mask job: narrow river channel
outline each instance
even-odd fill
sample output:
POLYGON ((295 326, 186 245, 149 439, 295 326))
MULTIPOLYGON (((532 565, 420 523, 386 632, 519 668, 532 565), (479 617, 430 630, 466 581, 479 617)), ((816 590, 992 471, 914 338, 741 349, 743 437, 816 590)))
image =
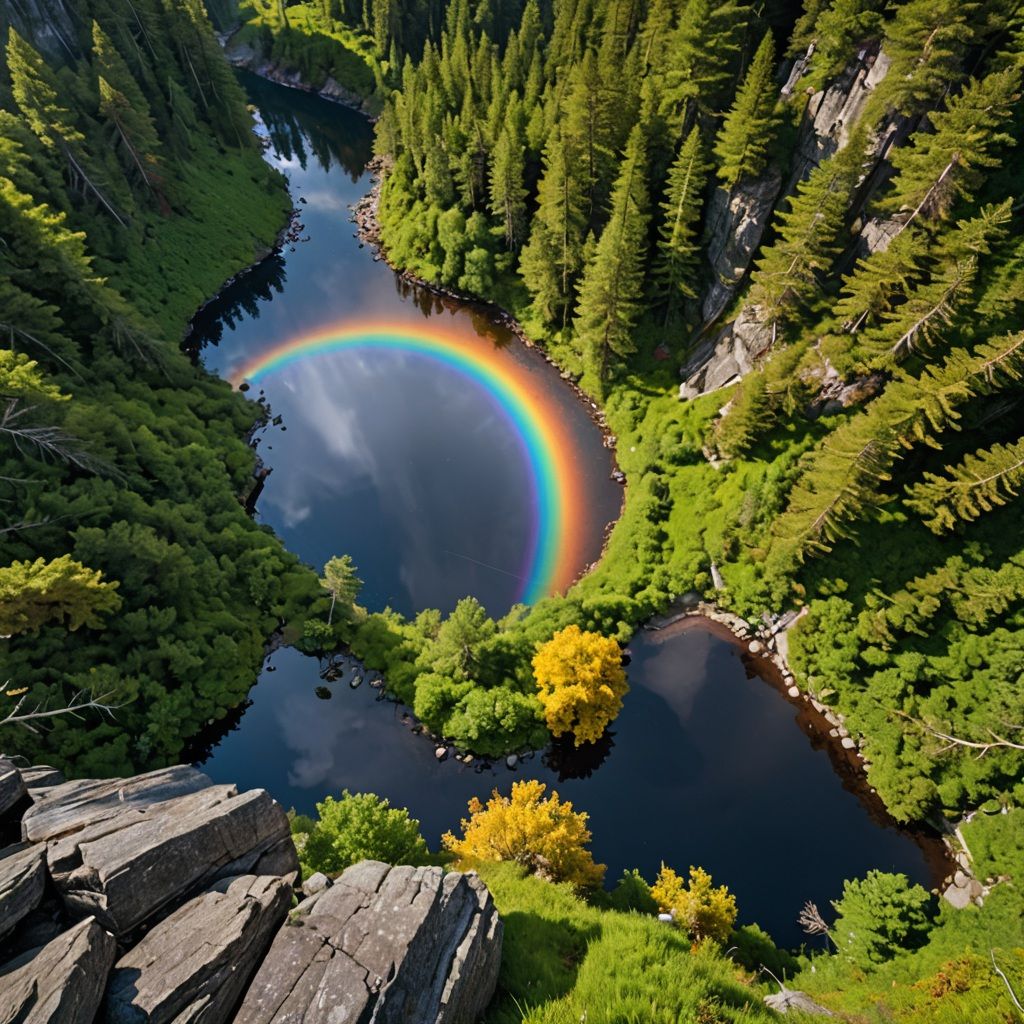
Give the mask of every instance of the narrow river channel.
MULTIPOLYGON (((356 241, 347 208, 367 191, 372 130, 362 117, 337 105, 245 75, 243 81, 266 129, 269 159, 288 175, 300 218, 288 246, 231 286, 197 318, 195 340, 207 367, 264 395, 276 419, 256 440, 270 474, 255 511, 300 556, 318 568, 331 555, 350 553, 366 583, 359 601, 375 611, 388 605, 408 615, 428 606, 448 610, 464 594, 476 595, 494 615, 566 582, 599 554, 606 525, 618 515, 622 489, 610 477, 614 465, 588 409, 552 367, 482 312, 412 289, 356 241), (559 565, 542 556, 550 523, 538 485, 537 440, 487 383, 497 376, 522 396, 572 484, 561 522, 559 565), (369 343, 384 334, 400 342, 369 343)), ((931 885, 925 844, 897 829, 835 772, 828 753, 782 695, 758 676, 733 642, 693 623, 635 637, 625 707, 606 742, 583 756, 555 749, 508 766, 437 762, 433 744, 416 733, 405 709, 384 700, 366 684, 351 688, 352 671, 324 689, 317 661, 286 648, 272 655, 232 729, 202 763, 214 780, 267 789, 285 805, 309 813, 324 795, 369 790, 411 810, 432 845, 464 815, 467 800, 520 778, 539 777, 590 815, 595 858, 608 865, 608 883, 634 866, 651 879, 662 860, 680 870, 700 864, 737 894, 741 921, 759 923, 785 944, 804 940, 795 919, 805 899, 824 907, 841 894, 843 881, 874 868, 898 871, 931 885)))

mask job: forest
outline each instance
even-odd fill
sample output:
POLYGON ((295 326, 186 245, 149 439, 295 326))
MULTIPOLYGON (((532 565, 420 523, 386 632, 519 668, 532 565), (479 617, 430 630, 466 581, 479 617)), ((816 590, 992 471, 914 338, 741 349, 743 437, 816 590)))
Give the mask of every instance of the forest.
MULTIPOLYGON (((1022 123, 1024 17, 1013 0, 807 0, 804 6, 736 0, 369 0, 209 0, 83 0, 60 8, 45 32, 12 4, 0 16, 0 328, 0 624, 5 700, 47 707, 93 699, 114 711, 55 717, 46 731, 5 730, 4 748, 41 762, 57 757, 77 775, 112 776, 201 756, 204 733, 244 703, 272 637, 321 654, 346 643, 435 734, 481 756, 542 746, 565 726, 551 692, 579 636, 626 642, 640 624, 691 591, 752 622, 800 610, 788 637, 789 663, 801 688, 840 713, 866 755, 866 781, 898 822, 960 831, 979 877, 994 882, 984 906, 957 910, 883 879, 849 884, 838 910, 849 934, 878 925, 878 947, 793 961, 766 943, 748 958, 795 972, 799 985, 856 1021, 1013 1021, 996 955, 1024 979, 1020 902, 1013 880, 1024 870, 1024 603, 1024 267, 1022 123), (599 564, 569 590, 494 620, 469 596, 448 617, 428 608, 412 619, 359 607, 356 568, 340 562, 321 579, 246 511, 257 465, 249 436, 266 412, 180 351, 190 317, 224 282, 270 251, 291 207, 283 180, 262 161, 242 94, 213 34, 214 24, 251 52, 321 87, 329 77, 377 117, 378 217, 387 261, 423 280, 505 308, 605 412, 628 483, 625 507, 599 564)), ((485 857, 481 870, 511 911, 528 909, 537 933, 522 933, 497 1019, 517 1019, 515 970, 546 976, 530 949, 558 962, 589 937, 609 963, 639 948, 656 964, 689 948, 561 890, 555 901, 485 857)), ((695 933, 680 1003, 704 1021, 747 1020, 728 963, 695 933)), ((579 1000, 540 1020, 575 1020, 589 999, 646 1018, 583 972, 579 1000)), ((640 910, 652 897, 641 878, 639 904, 621 883, 612 911, 640 910)), ((617 679, 600 724, 628 697, 617 679)))

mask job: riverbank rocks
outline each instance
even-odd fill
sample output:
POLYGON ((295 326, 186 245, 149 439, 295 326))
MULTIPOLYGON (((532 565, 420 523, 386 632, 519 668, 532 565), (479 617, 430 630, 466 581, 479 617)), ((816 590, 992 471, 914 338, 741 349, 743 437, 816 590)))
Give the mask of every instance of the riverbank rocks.
POLYGON ((430 1021, 446 1024, 470 1024, 480 1016, 493 995, 500 961, 502 926, 486 888, 474 874, 443 873, 440 868, 391 867, 380 862, 364 861, 346 870, 331 887, 305 900, 278 934, 236 1017, 237 1024, 282 1024, 296 1020, 308 1024, 331 1024, 335 1021, 373 1021, 379 1024, 415 1024, 430 1021))
POLYGON ((0 778, 10 801, 5 827, 19 833, 22 841, 0 848, 0 1024, 227 1024, 237 1021, 409 1024, 472 1024, 482 1014, 494 991, 500 961, 502 926, 488 891, 475 875, 362 861, 333 881, 321 873, 307 879, 290 914, 299 865, 286 814, 266 792, 216 784, 194 767, 176 766, 125 779, 65 781, 57 770, 0 758, 0 778))

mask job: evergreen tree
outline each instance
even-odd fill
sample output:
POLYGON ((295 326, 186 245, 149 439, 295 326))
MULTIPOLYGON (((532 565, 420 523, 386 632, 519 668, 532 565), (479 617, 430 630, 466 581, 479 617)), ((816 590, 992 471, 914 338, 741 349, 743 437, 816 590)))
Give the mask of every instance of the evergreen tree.
POLYGON ((885 210, 909 212, 904 223, 908 224, 919 217, 935 219, 946 216, 957 199, 971 197, 982 179, 984 171, 998 166, 1000 161, 994 151, 1012 142, 1012 137, 1006 130, 1011 111, 1019 96, 1020 72, 1011 68, 971 82, 960 95, 949 98, 945 110, 930 115, 934 131, 915 133, 912 145, 896 149, 891 160, 898 173, 891 192, 882 205, 885 210))
POLYGON ((684 142, 670 170, 661 207, 663 220, 660 226, 652 276, 656 298, 665 307, 665 324, 677 317, 684 300, 697 298, 697 277, 699 261, 699 223, 703 202, 703 195, 709 169, 704 158, 699 129, 694 127, 684 142))
POLYGON ((740 180, 757 176, 764 170, 778 121, 777 104, 777 92, 774 82, 774 40, 769 32, 764 37, 715 142, 714 151, 719 163, 717 173, 726 189, 732 189, 740 180))
POLYGON ((936 533, 951 530, 958 522, 969 522, 1017 497, 1024 483, 1024 438, 1010 445, 996 444, 967 455, 961 463, 948 469, 944 475, 925 473, 922 481, 910 487, 906 505, 921 515, 929 529, 936 533))
POLYGON ((583 238, 586 222, 583 183, 575 172, 579 158, 571 140, 566 140, 559 128, 550 137, 544 156, 544 170, 538 186, 538 203, 528 244, 523 250, 520 262, 520 272, 532 296, 535 310, 548 322, 564 321, 573 299, 575 279, 583 263, 583 238))
POLYGON ((631 133, 612 195, 609 221, 602 232, 593 256, 585 270, 574 327, 578 346, 583 354, 589 378, 599 389, 609 376, 612 356, 625 357, 636 350, 631 335, 641 308, 648 213, 648 199, 646 179, 646 156, 642 130, 637 125, 631 133))
POLYGON ((91 195, 123 228, 127 223, 100 186, 87 145, 85 135, 79 127, 75 115, 60 98, 60 88, 54 75, 40 56, 12 27, 9 31, 6 55, 12 93, 30 128, 44 145, 57 151, 65 164, 67 176, 72 189, 84 195, 91 195))
POLYGON ((897 8, 892 19, 885 27, 884 49, 890 60, 890 68, 881 86, 872 98, 868 119, 872 121, 888 108, 904 114, 920 113, 933 106, 962 78, 964 56, 973 39, 977 3, 958 0, 909 0, 897 8))
POLYGON ((846 148, 813 170, 808 178, 799 185, 788 209, 779 214, 776 241, 763 252, 753 276, 749 302, 760 307, 762 319, 775 325, 797 315, 798 310, 813 302, 819 293, 822 282, 843 246, 841 234, 853 188, 860 174, 864 140, 859 133, 846 148))
POLYGON ((526 200, 527 192, 524 183, 525 161, 525 129, 522 106, 517 95, 513 92, 504 123, 495 148, 490 181, 491 212, 502 222, 506 247, 513 252, 520 247, 526 230, 526 200))

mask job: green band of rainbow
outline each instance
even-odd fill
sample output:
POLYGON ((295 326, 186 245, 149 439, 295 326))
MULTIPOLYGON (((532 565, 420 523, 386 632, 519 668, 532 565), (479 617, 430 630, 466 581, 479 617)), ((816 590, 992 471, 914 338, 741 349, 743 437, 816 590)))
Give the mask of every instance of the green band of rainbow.
POLYGON ((396 350, 432 359, 475 383, 489 394, 516 433, 527 460, 533 484, 533 550, 526 555, 519 601, 532 603, 549 594, 565 589, 572 581, 581 558, 573 539, 580 534, 574 519, 583 513, 579 474, 570 457, 572 450, 560 413, 538 379, 509 354, 479 339, 466 339, 402 325, 367 323, 333 329, 287 341, 260 354, 232 376, 236 386, 245 381, 255 384, 272 373, 296 363, 347 350, 396 350))

